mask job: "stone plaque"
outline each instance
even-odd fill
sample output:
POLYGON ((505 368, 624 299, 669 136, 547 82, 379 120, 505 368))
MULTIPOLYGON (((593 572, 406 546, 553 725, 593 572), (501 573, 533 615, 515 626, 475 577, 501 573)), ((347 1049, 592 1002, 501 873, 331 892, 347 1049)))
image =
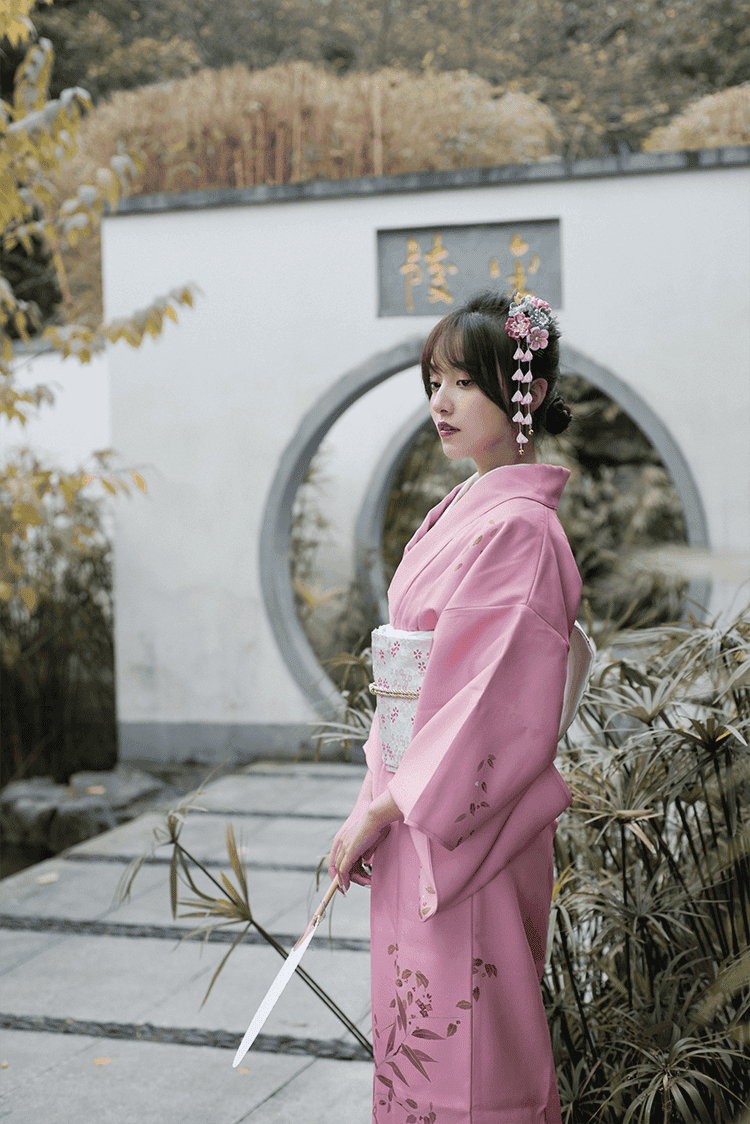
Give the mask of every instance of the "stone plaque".
POLYGON ((490 224, 430 227, 378 231, 379 316, 432 316, 444 314, 482 289, 497 288, 511 295, 515 290, 539 296, 557 310, 562 306, 560 238, 559 219, 490 224))

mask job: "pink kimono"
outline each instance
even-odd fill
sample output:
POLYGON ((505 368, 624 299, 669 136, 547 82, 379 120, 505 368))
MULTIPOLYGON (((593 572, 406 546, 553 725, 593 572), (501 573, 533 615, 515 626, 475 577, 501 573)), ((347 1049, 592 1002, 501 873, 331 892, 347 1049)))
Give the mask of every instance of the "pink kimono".
POLYGON ((386 1124, 560 1124, 561 1117, 549 1034, 540 989, 552 886, 552 843, 558 815, 570 804, 570 793, 554 766, 570 636, 580 598, 581 580, 555 510, 569 473, 559 466, 505 466, 484 475, 451 507, 457 488, 432 510, 409 543, 389 590, 391 625, 400 630, 435 630, 411 739, 395 774, 383 767, 376 721, 365 748, 376 798, 387 787, 405 819, 393 824, 373 857, 371 913, 372 1007, 375 1060, 373 1121, 386 1124))

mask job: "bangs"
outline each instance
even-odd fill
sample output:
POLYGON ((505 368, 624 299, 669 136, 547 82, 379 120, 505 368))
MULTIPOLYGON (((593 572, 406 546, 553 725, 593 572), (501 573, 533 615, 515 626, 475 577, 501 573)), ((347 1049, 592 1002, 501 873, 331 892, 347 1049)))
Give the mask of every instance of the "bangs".
POLYGON ((464 335, 459 314, 444 318, 433 330, 424 347, 421 360, 423 377, 429 384, 429 376, 433 371, 437 372, 447 367, 465 370, 464 362, 464 335))
POLYGON ((421 359, 422 378, 426 393, 430 397, 430 382, 433 374, 450 367, 466 372, 488 397, 506 412, 506 375, 507 357, 501 354, 507 350, 507 337, 502 327, 499 332, 488 331, 488 318, 479 312, 458 309, 438 323, 432 331, 425 344, 421 359))

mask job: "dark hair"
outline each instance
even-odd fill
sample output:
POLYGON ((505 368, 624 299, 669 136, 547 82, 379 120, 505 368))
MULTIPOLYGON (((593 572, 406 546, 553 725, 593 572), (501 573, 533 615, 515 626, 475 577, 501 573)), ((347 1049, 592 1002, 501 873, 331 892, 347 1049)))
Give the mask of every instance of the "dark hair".
MULTIPOLYGON (((422 377, 427 395, 431 396, 430 383, 433 373, 443 362, 466 372, 485 394, 510 418, 511 414, 511 398, 516 388, 512 380, 512 373, 516 365, 513 356, 517 343, 505 330, 511 301, 508 296, 489 290, 477 294, 442 319, 431 332, 424 346, 421 358, 422 377)), ((572 413, 557 391, 559 372, 559 330, 555 321, 550 319, 547 348, 534 352, 532 367, 533 377, 547 380, 547 390, 544 400, 534 413, 534 427, 542 426, 551 434, 563 433, 572 419, 572 413)))

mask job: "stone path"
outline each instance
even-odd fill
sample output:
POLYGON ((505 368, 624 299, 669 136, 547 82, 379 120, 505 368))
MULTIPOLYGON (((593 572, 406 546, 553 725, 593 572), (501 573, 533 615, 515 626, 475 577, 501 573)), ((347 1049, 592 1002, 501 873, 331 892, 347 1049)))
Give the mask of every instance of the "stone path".
MULTIPOLYGON (((176 947, 178 938, 201 920, 172 918, 169 902, 169 848, 163 848, 137 874, 130 900, 117 909, 112 900, 125 865, 148 846, 163 815, 153 811, 0 882, 0 1121, 16 1124, 168 1124, 366 1124, 371 1118, 372 1067, 361 1046, 296 974, 239 1070, 232 1069, 234 1049, 283 960, 254 930, 232 954, 204 1005, 200 1006, 212 976, 238 929, 215 931, 210 941, 191 939, 176 947)), ((231 821, 247 867, 250 904, 260 924, 290 949, 329 884, 326 876, 316 890, 315 869, 356 798, 365 770, 361 765, 260 763, 211 783, 199 803, 207 810, 189 813, 181 843, 217 877, 222 869, 231 874, 225 847, 226 822, 231 821)), ((344 901, 339 895, 305 956, 303 966, 370 1039, 368 891, 355 885, 344 901)))

